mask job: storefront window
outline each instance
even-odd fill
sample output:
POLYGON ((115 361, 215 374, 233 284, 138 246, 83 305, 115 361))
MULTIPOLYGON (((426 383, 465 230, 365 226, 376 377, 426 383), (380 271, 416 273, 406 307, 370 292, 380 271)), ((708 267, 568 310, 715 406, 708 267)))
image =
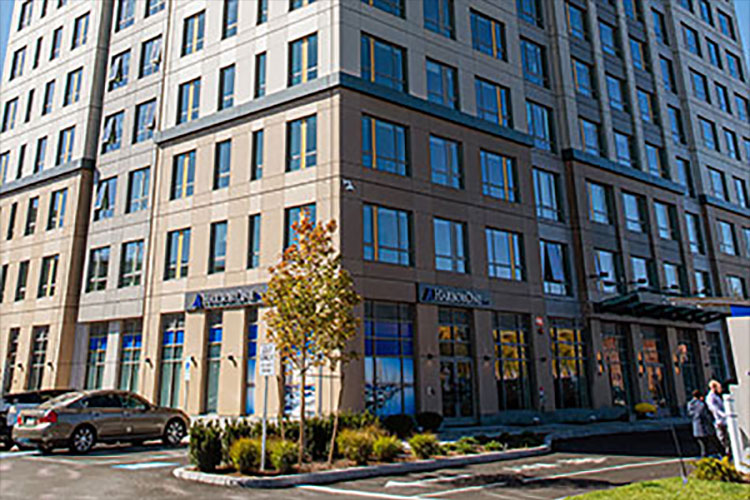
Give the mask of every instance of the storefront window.
POLYGON ((691 330, 682 329, 678 331, 678 340, 677 351, 678 361, 684 384, 684 388, 686 400, 690 399, 693 390, 704 390, 704 385, 700 375, 698 353, 695 336, 695 332, 691 330))
POLYGON ((184 327, 185 319, 183 314, 173 314, 162 317, 162 336, 159 402, 160 406, 178 407, 179 403, 182 359, 184 336, 184 327))
POLYGON ((630 407, 633 403, 631 376, 631 359, 628 348, 627 331, 627 325, 612 323, 601 323, 601 329, 603 346, 602 355, 609 378, 612 399, 611 400, 613 406, 630 407))
POLYGON ((497 385, 499 410, 510 410, 527 409, 531 407, 531 385, 529 377, 529 360, 530 356, 529 339, 529 319, 526 315, 503 313, 493 313, 493 334, 495 353, 495 373, 497 385))
POLYGON ((88 390, 101 388, 105 363, 107 340, 107 323, 92 324, 90 328, 85 387, 88 390))
POLYGON ((130 320, 125 322, 121 343, 121 360, 119 388, 122 390, 137 391, 138 387, 139 365, 142 346, 142 325, 140 320, 130 320))
POLYGON ((555 403, 557 409, 572 408, 584 408, 589 406, 589 391, 586 370, 586 359, 584 335, 581 329, 575 326, 572 320, 562 319, 552 319, 550 332, 551 340, 553 378, 555 386, 555 403))
POLYGON ((711 372, 711 378, 721 382, 725 380, 727 371, 726 370, 725 359, 723 355, 723 351, 721 341, 721 333, 717 332, 707 332, 706 333, 709 349, 709 361, 711 372))
POLYGON ((643 345, 643 366, 647 379, 647 386, 652 402, 660 408, 667 408, 669 405, 669 395, 667 389, 666 369, 668 360, 666 356, 665 344, 665 340, 662 332, 653 327, 645 326, 641 326, 641 330, 643 345))
POLYGON ((471 311, 463 309, 445 308, 439 308, 438 315, 438 332, 440 357, 440 372, 442 395, 443 417, 448 418, 470 418, 474 416, 474 403, 473 374, 474 370, 473 361, 471 311))
POLYGON ((247 311, 247 355, 246 380, 245 413, 252 416, 255 412, 255 392, 256 382, 255 378, 258 335, 258 313, 256 308, 249 308, 247 311))
POLYGON ((223 313, 220 311, 214 311, 207 314, 208 326, 207 349, 206 354, 207 372, 204 409, 205 407, 205 413, 216 413, 218 406, 218 400, 220 369, 221 365, 221 349, 223 333, 223 313))

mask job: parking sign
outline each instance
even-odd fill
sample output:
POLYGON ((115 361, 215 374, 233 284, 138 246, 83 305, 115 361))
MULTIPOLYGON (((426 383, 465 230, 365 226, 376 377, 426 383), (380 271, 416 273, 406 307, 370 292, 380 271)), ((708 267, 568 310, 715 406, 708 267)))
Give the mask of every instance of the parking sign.
POLYGON ((275 376, 275 345, 266 343, 260 345, 259 358, 259 376, 275 376))

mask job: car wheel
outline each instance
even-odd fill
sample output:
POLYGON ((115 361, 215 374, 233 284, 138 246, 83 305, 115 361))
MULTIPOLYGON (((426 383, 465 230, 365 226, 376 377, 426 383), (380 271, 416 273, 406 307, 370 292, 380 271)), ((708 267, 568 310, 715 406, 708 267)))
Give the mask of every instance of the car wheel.
POLYGON ((168 422, 164 431, 163 441, 165 445, 172 446, 178 446, 182 440, 186 433, 186 425, 180 420, 175 419, 168 422))
POLYGON ((83 426, 76 429, 73 433, 70 439, 70 450, 75 453, 85 454, 91 450, 95 444, 96 438, 94 430, 88 426, 83 426))
POLYGON ((38 448, 39 452, 43 455, 48 455, 52 453, 53 451, 53 447, 49 445, 39 445, 38 448))
POLYGON ((144 444, 144 440, 132 440, 130 444, 135 447, 141 446, 144 444))
POLYGON ((11 449, 13 444, 6 441, 2 441, 1 443, 0 441, 0 451, 6 451, 11 449))

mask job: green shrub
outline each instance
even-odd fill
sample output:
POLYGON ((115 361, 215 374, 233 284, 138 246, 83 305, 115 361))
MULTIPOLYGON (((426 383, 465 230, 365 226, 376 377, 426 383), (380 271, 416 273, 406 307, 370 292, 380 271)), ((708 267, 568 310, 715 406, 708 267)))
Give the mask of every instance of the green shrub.
POLYGON ((421 430, 425 432, 437 432, 441 425, 444 417, 440 414, 435 412, 421 412, 416 415, 416 421, 421 430))
POLYGON ((298 448, 296 443, 291 441, 278 439, 269 442, 268 445, 271 466, 282 474, 286 474, 291 472, 297 462, 298 456, 298 448))
POLYGON ((232 464, 233 462, 230 456, 230 451, 233 443, 239 439, 255 437, 254 431, 256 427, 248 421, 243 419, 244 420, 237 420, 233 422, 229 422, 225 424, 222 430, 222 440, 223 459, 225 463, 232 464))
POLYGON ((413 417, 407 414, 398 414, 396 415, 391 415, 385 418, 382 423, 384 428, 390 433, 398 436, 399 438, 404 439, 410 436, 414 432, 415 424, 413 417))
POLYGON ((339 452, 348 459, 353 461, 358 465, 366 464, 369 457, 373 451, 373 446, 375 439, 371 433, 363 430, 345 429, 337 436, 336 442, 339 452))
POLYGON ((190 428, 189 437, 189 456, 190 462, 203 472, 213 472, 218 467, 222 460, 222 449, 221 430, 218 425, 211 423, 206 424, 202 423, 196 423, 190 428))
POLYGON ((380 436, 375 439, 373 446, 373 454, 376 460, 382 462, 393 462, 397 456, 403 453, 403 446, 400 440, 394 436, 380 436))
POLYGON ((321 460, 327 458, 331 437, 333 430, 333 416, 319 417, 308 417, 305 424, 306 434, 306 452, 311 456, 313 460, 321 460))
POLYGON ((501 443, 495 440, 492 440, 484 444, 484 450, 489 452, 504 451, 507 449, 507 445, 503 443, 501 443))
POLYGON ((713 458, 704 458, 695 462, 695 468, 690 475, 697 479, 702 480, 730 482, 743 482, 742 476, 729 461, 728 457, 725 457, 720 460, 713 458))
POLYGON ((422 434, 417 434, 411 437, 408 442, 415 456, 421 459, 426 459, 441 453, 441 448, 436 436, 430 433, 424 433, 422 434))
POLYGON ((479 453, 478 452, 479 443, 477 439, 468 436, 464 436, 459 439, 456 443, 456 450, 461 454, 466 455, 479 453))
POLYGON ((347 411, 339 413, 339 429, 361 429, 373 425, 379 426, 381 423, 378 417, 372 414, 367 411, 359 413, 354 413, 347 411))
POLYGON ((246 474, 259 466, 261 453, 261 443, 257 440, 246 437, 242 437, 234 441, 229 451, 230 462, 237 471, 246 474))

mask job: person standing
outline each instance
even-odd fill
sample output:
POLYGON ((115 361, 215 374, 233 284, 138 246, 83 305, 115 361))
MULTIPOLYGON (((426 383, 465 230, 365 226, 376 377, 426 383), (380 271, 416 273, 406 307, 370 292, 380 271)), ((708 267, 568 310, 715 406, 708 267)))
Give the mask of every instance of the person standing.
POLYGON ((731 450, 727 426, 727 421, 726 414, 722 397, 722 387, 720 383, 714 379, 709 382, 709 391, 706 397, 706 404, 713 417, 716 431, 716 435, 725 455, 731 457, 731 450))
POLYGON ((692 394, 692 398, 687 404, 687 413, 690 417, 692 421, 692 427, 693 435, 699 445, 701 458, 707 457, 707 448, 713 435, 713 428, 708 408, 704 400, 703 396, 699 390, 694 390, 692 394))

